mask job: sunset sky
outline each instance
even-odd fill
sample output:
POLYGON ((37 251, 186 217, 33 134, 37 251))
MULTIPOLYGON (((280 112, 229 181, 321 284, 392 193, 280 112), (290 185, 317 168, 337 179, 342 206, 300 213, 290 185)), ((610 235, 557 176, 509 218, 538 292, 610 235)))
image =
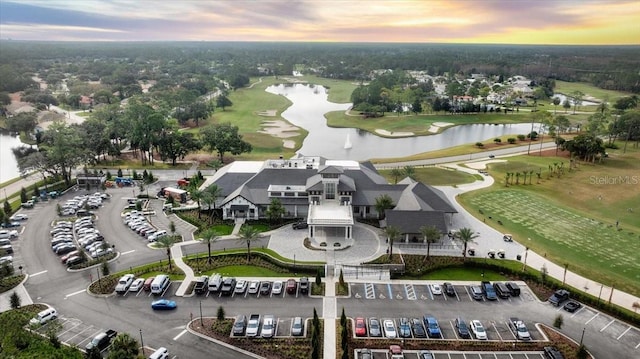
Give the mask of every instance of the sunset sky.
POLYGON ((530 44, 640 44, 640 0, 417 0, 413 1, 371 0, 366 1, 334 0, 184 0, 0 0, 0 39, 22 40, 105 41, 288 41, 343 42, 479 43, 530 44))

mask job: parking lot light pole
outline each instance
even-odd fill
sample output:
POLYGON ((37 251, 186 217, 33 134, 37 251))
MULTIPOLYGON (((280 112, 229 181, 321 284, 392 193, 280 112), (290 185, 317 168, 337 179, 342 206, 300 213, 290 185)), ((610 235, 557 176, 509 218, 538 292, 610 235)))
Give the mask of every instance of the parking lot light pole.
POLYGON ((200 316, 200 322, 201 326, 203 326, 203 322, 202 305, 202 301, 199 302, 200 316))
POLYGON ((144 347, 143 340, 142 331, 143 330, 139 329, 141 344, 142 352, 144 356, 144 347))
POLYGON ((583 344, 584 332, 585 334, 586 327, 583 327, 583 329, 580 341, 580 346, 584 345, 583 344))

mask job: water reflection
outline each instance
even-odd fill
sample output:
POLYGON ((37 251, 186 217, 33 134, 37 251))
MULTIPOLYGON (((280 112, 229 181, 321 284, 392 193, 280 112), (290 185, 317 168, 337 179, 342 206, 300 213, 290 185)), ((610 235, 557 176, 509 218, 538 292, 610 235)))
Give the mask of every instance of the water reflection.
POLYGON ((511 124, 499 125, 479 124, 463 125, 450 128, 437 135, 392 139, 383 138, 359 129, 345 128, 332 128, 327 126, 324 114, 331 111, 346 111, 351 104, 339 104, 328 102, 326 89, 320 85, 314 87, 304 84, 287 84, 270 86, 265 90, 270 93, 286 96, 293 104, 281 116, 296 126, 304 128, 309 132, 299 152, 308 155, 319 155, 329 158, 339 159, 364 160, 376 158, 402 157, 424 152, 485 140, 504 135, 513 134, 527 134, 531 128, 531 124, 511 124), (348 137, 351 143, 351 148, 345 149, 345 143, 348 137))
POLYGON ((4 133, 0 133, 0 183, 20 176, 17 161, 12 151, 12 148, 21 146, 23 144, 18 137, 11 136, 4 133))

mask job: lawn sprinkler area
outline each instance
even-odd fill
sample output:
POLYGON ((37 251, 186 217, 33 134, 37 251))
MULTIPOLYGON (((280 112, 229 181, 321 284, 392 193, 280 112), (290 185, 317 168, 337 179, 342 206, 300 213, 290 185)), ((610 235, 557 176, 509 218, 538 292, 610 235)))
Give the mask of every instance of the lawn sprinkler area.
POLYGON ((516 233, 519 242, 560 265, 569 264, 569 269, 584 276, 635 295, 640 295, 640 251, 631 249, 640 247, 640 234, 619 227, 614 223, 603 223, 549 202, 544 197, 522 191, 505 189, 475 195, 468 199, 468 203, 478 211, 482 211, 481 216, 485 217, 487 223, 498 229, 503 227, 511 233, 516 233))

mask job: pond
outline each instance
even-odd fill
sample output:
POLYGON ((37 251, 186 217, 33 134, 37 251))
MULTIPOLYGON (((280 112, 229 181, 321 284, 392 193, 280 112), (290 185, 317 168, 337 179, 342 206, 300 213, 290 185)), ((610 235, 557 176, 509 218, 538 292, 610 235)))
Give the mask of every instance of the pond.
POLYGON ((1 183, 20 176, 17 161, 12 151, 12 148, 21 146, 23 144, 18 137, 11 136, 5 133, 0 133, 0 183, 1 183))
POLYGON ((509 124, 503 125, 481 124, 460 125, 445 130, 439 134, 424 136, 392 139, 380 137, 362 130, 345 128, 333 128, 326 125, 325 113, 333 111, 346 111, 352 104, 339 104, 328 102, 327 97, 327 89, 321 86, 302 84, 281 84, 267 87, 266 92, 286 96, 293 104, 282 113, 282 117, 293 124, 306 129, 309 133, 298 152, 307 155, 318 155, 333 159, 347 159, 360 161, 375 158, 403 157, 421 153, 489 139, 504 135, 526 134, 531 130, 531 124, 509 124))

